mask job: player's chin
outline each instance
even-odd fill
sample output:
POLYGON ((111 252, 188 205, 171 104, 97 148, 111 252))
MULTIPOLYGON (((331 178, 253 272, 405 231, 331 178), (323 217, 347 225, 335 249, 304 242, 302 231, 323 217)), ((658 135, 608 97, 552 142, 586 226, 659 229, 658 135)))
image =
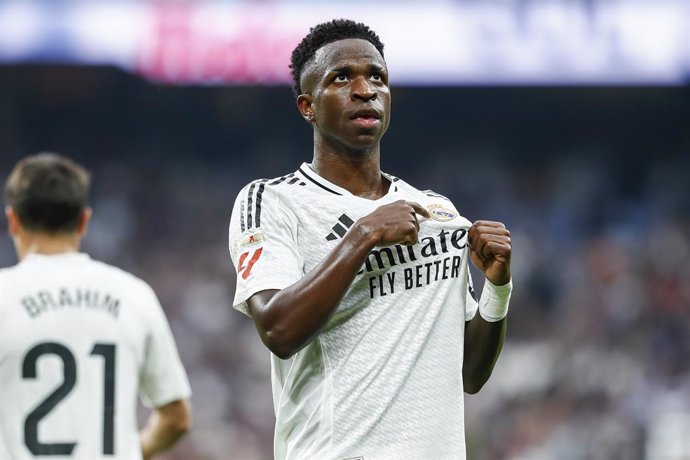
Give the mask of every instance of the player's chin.
POLYGON ((376 129, 374 130, 361 130, 354 135, 351 139, 350 143, 353 147, 364 148, 368 147, 373 146, 379 143, 384 133, 380 130, 376 129))

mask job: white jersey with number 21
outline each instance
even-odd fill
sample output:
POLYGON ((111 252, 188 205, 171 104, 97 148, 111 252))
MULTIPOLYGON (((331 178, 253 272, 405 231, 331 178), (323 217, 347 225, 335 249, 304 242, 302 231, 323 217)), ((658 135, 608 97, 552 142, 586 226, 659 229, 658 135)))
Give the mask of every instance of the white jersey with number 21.
POLYGON ((142 458, 136 414, 136 402, 139 395, 148 406, 158 407, 173 401, 190 397, 190 387, 164 313, 154 292, 145 282, 119 269, 93 260, 83 252, 55 255, 28 255, 16 266, 0 270, 0 452, 4 459, 21 460, 38 458, 95 460, 102 459, 136 460, 142 458))

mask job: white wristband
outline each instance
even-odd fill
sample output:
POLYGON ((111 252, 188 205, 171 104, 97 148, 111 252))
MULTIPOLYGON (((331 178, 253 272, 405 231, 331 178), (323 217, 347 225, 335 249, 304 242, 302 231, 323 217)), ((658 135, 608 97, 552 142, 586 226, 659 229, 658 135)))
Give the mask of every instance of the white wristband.
POLYGON ((506 285, 496 286, 486 278, 480 299, 478 309, 482 318, 489 322, 496 322, 505 318, 507 314, 512 290, 512 279, 506 285))

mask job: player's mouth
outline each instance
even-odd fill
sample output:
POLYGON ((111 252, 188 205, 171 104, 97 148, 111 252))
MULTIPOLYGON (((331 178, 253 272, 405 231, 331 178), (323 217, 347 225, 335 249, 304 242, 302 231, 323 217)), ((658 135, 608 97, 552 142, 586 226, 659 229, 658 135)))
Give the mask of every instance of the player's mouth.
POLYGON ((355 112, 350 118, 359 126, 365 128, 373 128, 377 126, 381 123, 381 116, 379 112, 373 109, 363 109, 355 112))

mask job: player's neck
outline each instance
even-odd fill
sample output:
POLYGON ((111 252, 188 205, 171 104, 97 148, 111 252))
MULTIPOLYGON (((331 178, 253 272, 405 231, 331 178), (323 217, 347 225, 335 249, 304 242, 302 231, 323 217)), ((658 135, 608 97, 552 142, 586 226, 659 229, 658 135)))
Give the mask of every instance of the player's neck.
POLYGON ((323 178, 347 190, 354 195, 370 199, 378 199, 386 194, 390 185, 389 181, 382 176, 380 168, 380 157, 377 145, 375 150, 362 153, 337 153, 325 149, 315 150, 311 168, 323 178))
POLYGON ((22 235, 15 237, 15 247, 20 261, 30 254, 51 255, 78 252, 80 245, 80 237, 73 233, 56 235, 30 232, 24 232, 22 235))

